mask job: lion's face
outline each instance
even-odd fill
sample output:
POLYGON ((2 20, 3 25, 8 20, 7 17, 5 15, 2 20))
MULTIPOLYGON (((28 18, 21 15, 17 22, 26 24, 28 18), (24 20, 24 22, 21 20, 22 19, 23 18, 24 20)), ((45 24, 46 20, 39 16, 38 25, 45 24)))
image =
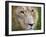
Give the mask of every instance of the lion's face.
POLYGON ((37 10, 35 7, 25 6, 18 6, 20 7, 16 7, 15 14, 16 12, 16 20, 20 23, 22 28, 25 29, 33 29, 35 25, 36 18, 37 14, 36 16, 37 10))

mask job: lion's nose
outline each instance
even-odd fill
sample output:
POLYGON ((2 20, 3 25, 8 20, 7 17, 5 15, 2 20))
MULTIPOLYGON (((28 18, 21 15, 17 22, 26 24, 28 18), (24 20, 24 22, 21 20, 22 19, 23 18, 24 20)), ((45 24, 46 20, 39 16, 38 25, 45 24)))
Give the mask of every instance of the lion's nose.
POLYGON ((33 24, 28 24, 31 26, 33 26, 33 24))

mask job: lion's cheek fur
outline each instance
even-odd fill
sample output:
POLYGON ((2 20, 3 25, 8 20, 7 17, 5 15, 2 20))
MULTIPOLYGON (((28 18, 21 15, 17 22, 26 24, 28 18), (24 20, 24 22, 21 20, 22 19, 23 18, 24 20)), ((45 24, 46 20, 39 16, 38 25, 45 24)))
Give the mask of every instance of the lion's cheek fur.
POLYGON ((21 29, 26 29, 28 27, 27 23, 26 25, 24 19, 22 19, 18 18, 18 22, 19 22, 21 27, 23 28, 21 29))

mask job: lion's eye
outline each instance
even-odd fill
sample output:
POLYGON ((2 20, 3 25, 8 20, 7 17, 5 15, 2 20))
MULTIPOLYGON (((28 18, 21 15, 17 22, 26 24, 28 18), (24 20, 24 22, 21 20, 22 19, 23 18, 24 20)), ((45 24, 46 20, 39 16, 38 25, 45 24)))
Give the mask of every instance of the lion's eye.
POLYGON ((24 14, 24 11, 20 11, 20 12, 24 14))
POLYGON ((32 12, 34 12, 33 8, 31 11, 32 12))

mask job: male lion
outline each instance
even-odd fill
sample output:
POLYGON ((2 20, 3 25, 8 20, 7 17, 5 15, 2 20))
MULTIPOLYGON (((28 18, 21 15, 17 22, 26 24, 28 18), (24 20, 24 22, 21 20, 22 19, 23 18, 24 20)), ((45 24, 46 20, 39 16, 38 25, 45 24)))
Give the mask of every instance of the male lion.
POLYGON ((31 30, 35 29, 38 18, 38 14, 37 7, 27 6, 13 6, 13 8, 12 15, 13 13, 12 18, 13 25, 11 26, 13 26, 13 30, 31 30))

